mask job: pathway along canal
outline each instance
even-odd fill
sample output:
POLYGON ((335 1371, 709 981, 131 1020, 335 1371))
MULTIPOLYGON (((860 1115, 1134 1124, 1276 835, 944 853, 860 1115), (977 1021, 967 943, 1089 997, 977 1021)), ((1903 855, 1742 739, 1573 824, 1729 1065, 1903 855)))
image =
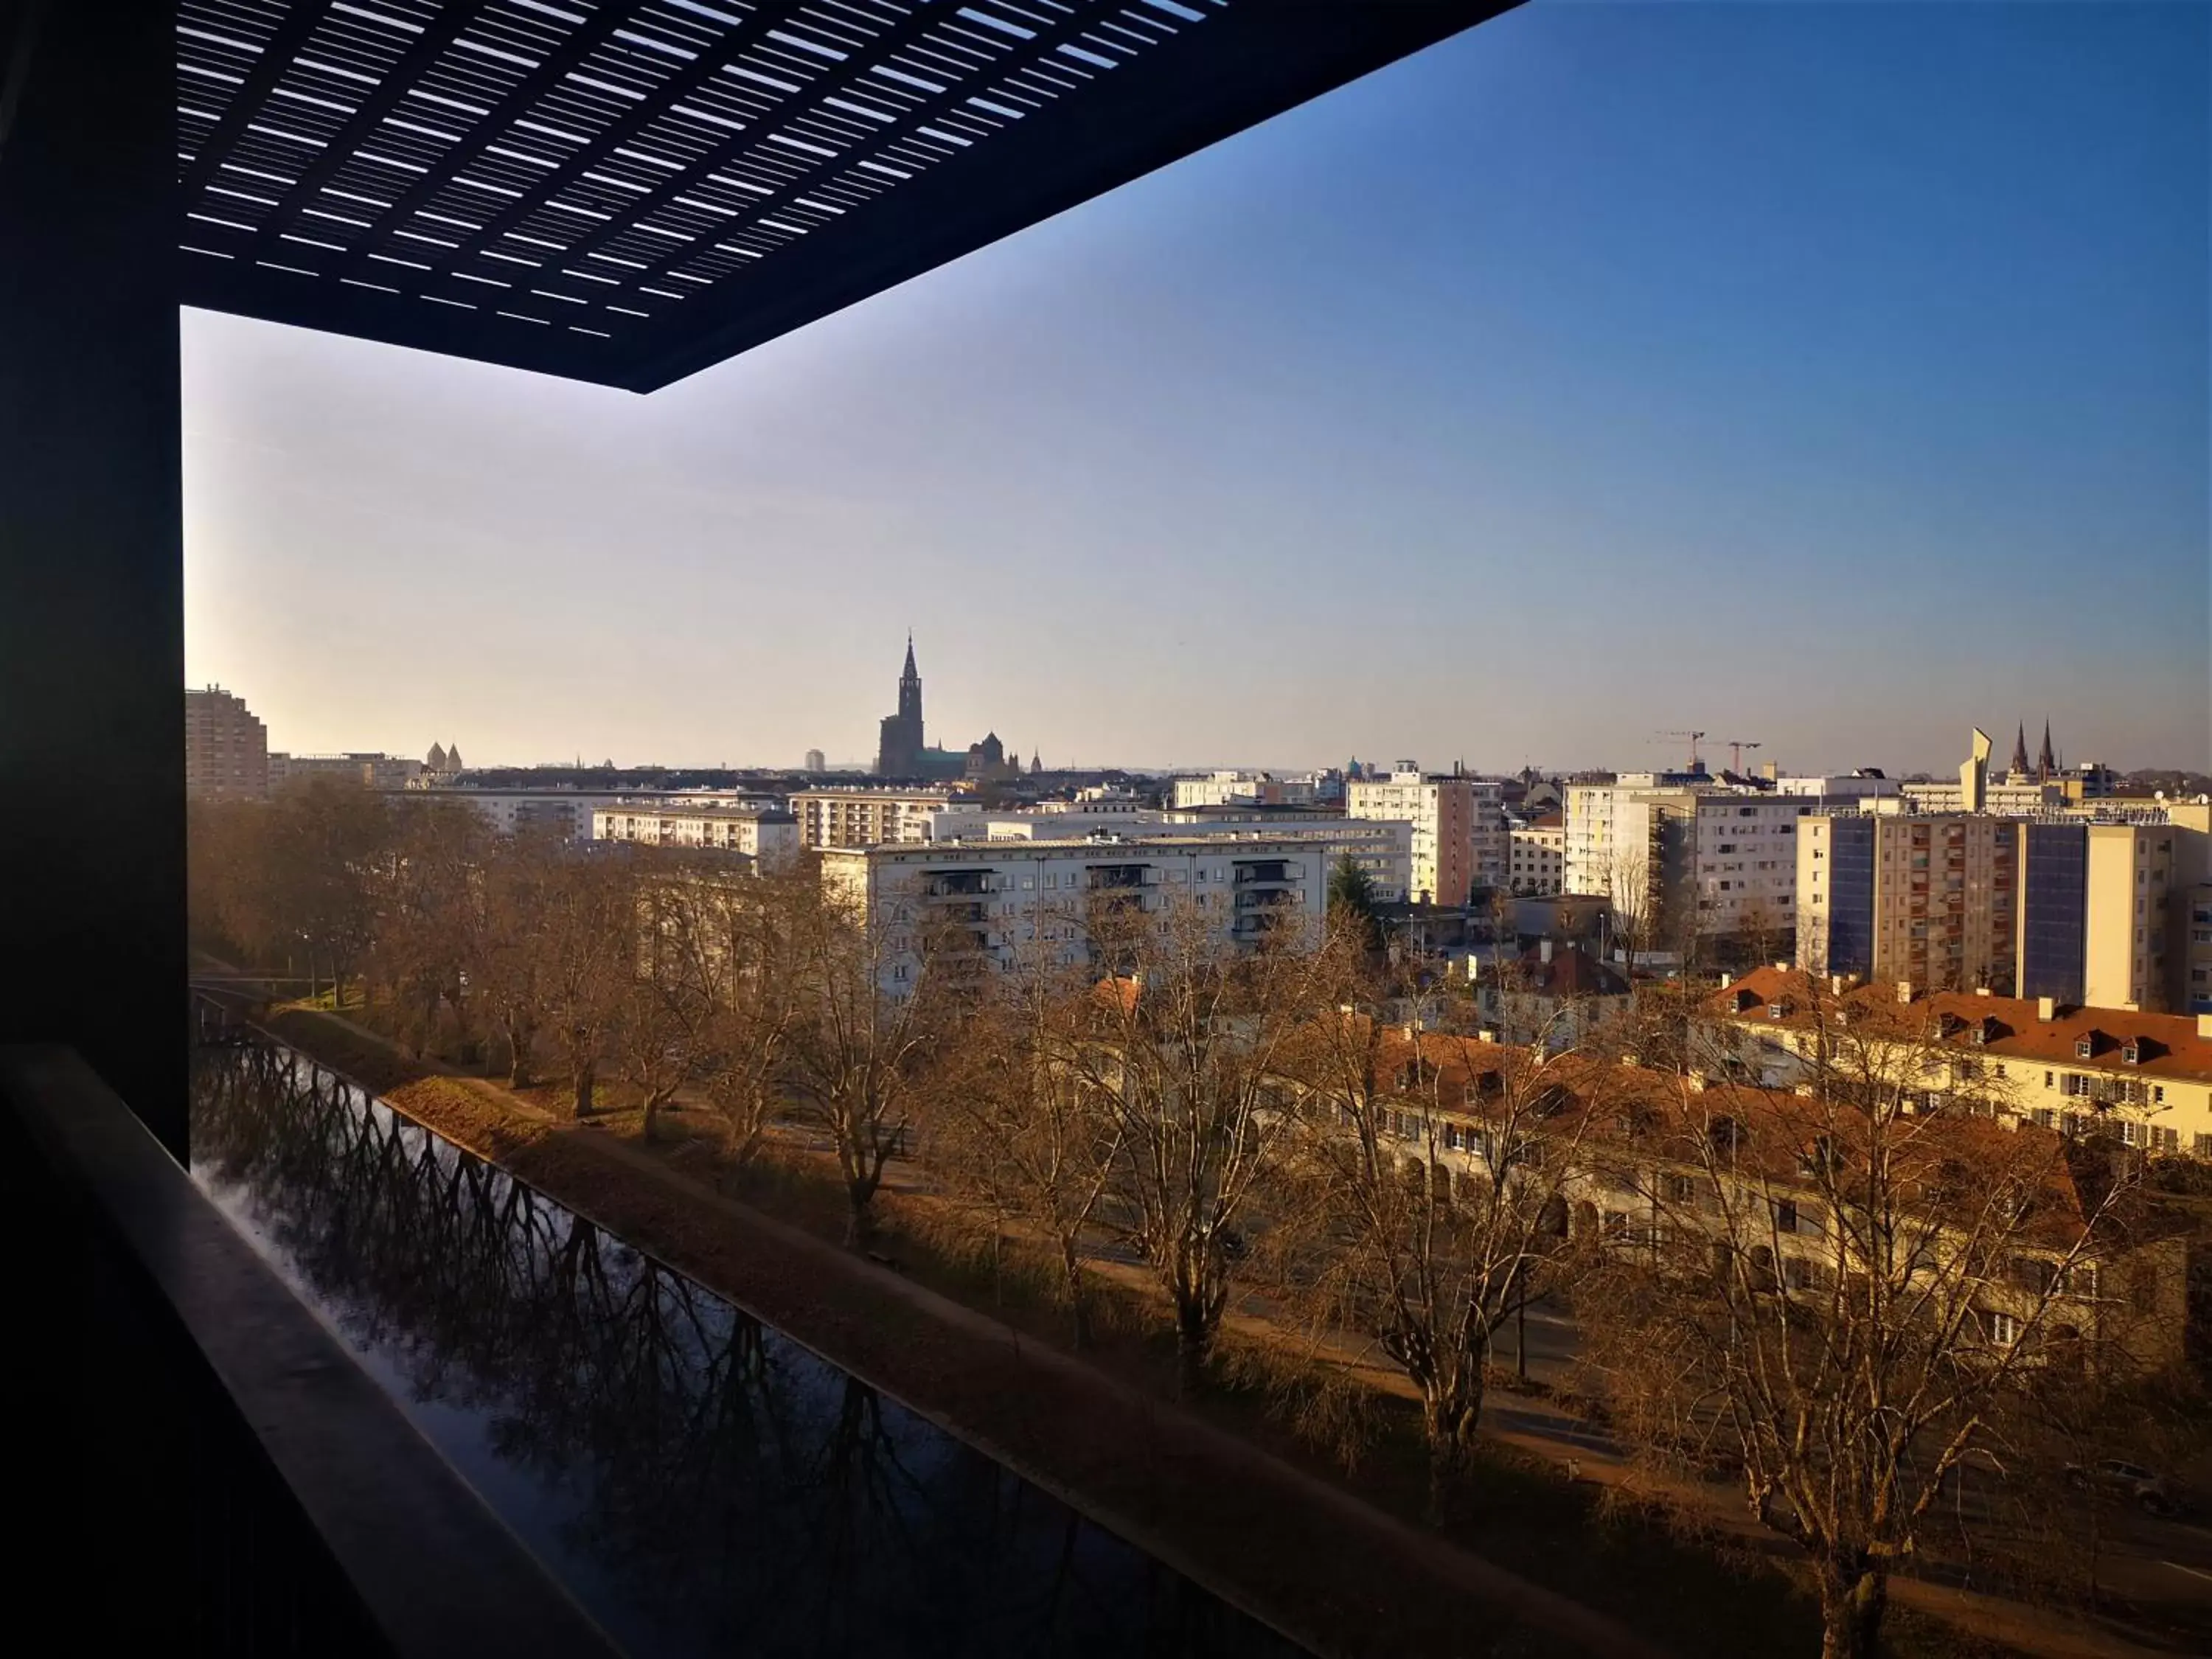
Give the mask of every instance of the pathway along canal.
POLYGON ((859 1656, 921 1659, 1291 1659, 1303 1650, 864 1382, 294 1051, 260 1041, 201 1048, 195 1058, 191 1127, 192 1175, 493 1509, 634 1659, 859 1656))

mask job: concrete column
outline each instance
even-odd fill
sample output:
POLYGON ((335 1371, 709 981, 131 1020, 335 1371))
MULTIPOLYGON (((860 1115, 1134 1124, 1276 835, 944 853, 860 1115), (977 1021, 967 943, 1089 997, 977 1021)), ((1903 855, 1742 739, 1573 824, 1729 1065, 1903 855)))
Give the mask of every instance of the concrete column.
POLYGON ((0 0, 0 1040, 55 1039, 73 1044, 176 1153, 185 1150, 185 997, 180 436, 172 9, 156 0, 0 0))

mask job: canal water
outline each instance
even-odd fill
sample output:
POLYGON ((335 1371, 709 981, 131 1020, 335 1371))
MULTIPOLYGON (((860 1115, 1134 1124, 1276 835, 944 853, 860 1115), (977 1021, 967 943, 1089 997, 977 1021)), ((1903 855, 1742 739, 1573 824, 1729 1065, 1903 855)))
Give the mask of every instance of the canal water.
POLYGON ((781 1334, 288 1049, 248 1046, 204 1050, 196 1063, 191 1130, 193 1176, 354 1352, 429 1439, 634 1659, 707 1659, 708 1656, 1122 1659, 1291 1659, 1301 1650, 982 1455, 781 1334))

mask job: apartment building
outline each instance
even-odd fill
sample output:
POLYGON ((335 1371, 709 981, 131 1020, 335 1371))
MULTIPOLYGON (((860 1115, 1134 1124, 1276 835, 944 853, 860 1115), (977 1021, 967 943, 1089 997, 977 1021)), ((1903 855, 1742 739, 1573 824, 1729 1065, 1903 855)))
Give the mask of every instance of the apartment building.
POLYGON ((1575 784, 1568 788, 1562 876, 1565 892, 1604 895, 1620 915, 1636 917, 1648 939, 1692 933, 1701 938, 1735 938, 1771 943, 1788 934, 1796 915, 1797 825, 1815 810, 1813 799, 1763 790, 1710 784, 1692 775, 1630 774, 1610 784, 1575 784))
MULTIPOLYGON (((1349 780, 1346 784, 1346 814, 1352 818, 1402 821, 1412 826, 1411 902, 1451 907, 1466 905, 1477 879, 1477 781, 1457 775, 1425 775, 1410 761, 1400 763, 1388 778, 1349 780)), ((1492 784, 1491 799, 1496 803, 1498 786, 1492 784)))
POLYGON ((427 775, 425 763, 380 753, 356 752, 327 755, 297 755, 273 750, 268 757, 269 784, 273 790, 323 777, 374 789, 397 789, 414 787, 427 775))
POLYGON ((477 812, 497 835, 544 834, 565 841, 586 841, 592 836, 596 811, 620 804, 625 799, 619 793, 565 791, 465 787, 413 792, 407 798, 463 804, 477 812))
POLYGON ((1565 889, 1565 831, 1563 815, 1555 813, 1510 827, 1506 885, 1516 896, 1547 896, 1559 895, 1565 889))
POLYGON ((932 816, 927 839, 933 842, 1014 840, 1063 840, 1106 834, 1139 841, 1172 836, 1239 839, 1256 836, 1312 842, 1322 848, 1333 870, 1347 857, 1364 872, 1377 901, 1393 905, 1405 901, 1411 880, 1413 828, 1404 821, 1353 819, 1338 812, 1292 807, 1263 811, 1231 806, 1146 811, 1115 800, 1100 811, 1081 811, 1081 804, 1053 803, 1054 810, 988 811, 954 808, 932 816))
POLYGON ((1268 772, 1224 769, 1198 775, 1178 776, 1172 780, 1171 805, 1178 809, 1236 805, 1278 806, 1310 805, 1316 801, 1316 786, 1313 778, 1283 778, 1268 772))
POLYGON ((185 692, 186 793, 193 799, 258 799, 266 794, 270 779, 265 726, 239 697, 216 686, 185 692))
MULTIPOLYGON (((2000 816, 2027 817, 2064 805, 2068 799, 2064 787, 2058 781, 2010 778, 1988 781, 1981 786, 1982 799, 1978 810, 2000 816)), ((1928 814, 1953 814, 1977 810, 1971 798, 1975 786, 1966 781, 1942 780, 1932 781, 1906 781, 1900 788, 1909 811, 1928 814)))
POLYGON ((1743 1064, 1769 1085, 1789 1088, 1801 1079, 1819 1042, 1846 1030, 1876 1052, 1891 1044, 1902 1064, 1920 1065, 1923 1107, 1936 1110, 1963 1103, 1985 1105, 2008 1120, 2075 1133, 2099 1131, 2148 1150, 2212 1158, 2212 1012, 2191 1016, 2063 1004, 2051 998, 2010 998, 1971 991, 1933 991, 1905 982, 1858 984, 1769 967, 1748 973, 1706 999, 1707 1013, 1734 1026, 1743 1064))
POLYGON ((2185 908, 2178 928, 2181 945, 2177 952, 2179 988, 2172 1000, 2178 1009, 2196 1014, 2212 1010, 2212 884, 2198 884, 2182 890, 2185 908))
POLYGON ((1028 961, 1070 967, 1091 963, 1102 913, 1124 924, 1131 915, 1160 915, 1186 902, 1222 941, 1246 947, 1267 940, 1317 944, 1325 915, 1330 860, 1325 845, 1295 836, 1169 836, 1133 839, 1102 835, 1077 840, 1014 840, 824 848, 820 858, 824 891, 860 908, 879 945, 878 981, 889 995, 910 990, 921 970, 923 951, 961 933, 976 957, 1003 971, 1028 961))
MULTIPOLYGON (((1832 1127, 1820 1106, 1790 1086, 1756 1086, 1573 1055, 1553 1058, 1540 1073, 1558 1104, 1539 1127, 1501 1103, 1534 1073, 1528 1048, 1443 1033, 1382 1033, 1375 1073, 1398 1086, 1376 1110, 1382 1155, 1406 1177, 1447 1193, 1486 1191, 1508 1162, 1546 1158, 1547 1131, 1570 1145, 1559 1181, 1565 1232, 1596 1243, 1678 1253, 1685 1264, 1710 1265, 1713 1244, 1733 1241, 1771 1271, 1777 1292, 1819 1299, 1861 1267, 1854 1244, 1876 1230, 1851 1223, 1852 1182, 1818 1177, 1808 1166, 1808 1152, 1832 1127), (1725 1162, 1704 1154, 1716 1135, 1725 1135, 1725 1162)), ((2048 1224, 2021 1237, 2007 1277, 1967 1278, 1984 1341, 2009 1346, 2052 1281, 2033 1278, 2030 1261, 2055 1267, 2074 1253, 2075 1272, 2052 1310, 2053 1322, 2100 1335, 2154 1369, 2182 1358, 2188 1324, 2189 1251, 2178 1238, 2084 1237, 2085 1207, 2063 1159, 2031 1160, 2048 1186, 2039 1202, 2048 1224), (2126 1286, 2125 1296, 2097 1295, 2100 1282, 2126 1286)), ((1893 1168, 1982 1165, 2008 1130, 1985 1116, 1941 1111, 1893 1149, 1893 1168)), ((1969 1191, 1948 1227, 1933 1209, 1924 1248, 1940 1255, 1984 1230, 1978 1203, 1969 1191)), ((1336 1094, 1333 1079, 1291 1073, 1322 1103, 1336 1094)), ((2045 1127, 2014 1122, 2010 1133, 2045 1136, 2045 1127)))
POLYGON ((1979 816, 1905 817, 1885 812, 1812 813, 1798 825, 1795 960, 1800 968, 1814 974, 1840 974, 1944 989, 1988 988, 2003 995, 2015 990, 2021 823, 1979 816))
POLYGON ((811 849, 918 843, 927 840, 931 817, 969 799, 963 793, 950 789, 861 787, 805 790, 792 798, 791 808, 799 823, 802 846, 811 849))
POLYGON ((788 811, 737 802, 635 801, 592 810, 592 838, 596 841, 726 851, 771 866, 788 861, 800 851, 800 836, 797 816, 788 811))

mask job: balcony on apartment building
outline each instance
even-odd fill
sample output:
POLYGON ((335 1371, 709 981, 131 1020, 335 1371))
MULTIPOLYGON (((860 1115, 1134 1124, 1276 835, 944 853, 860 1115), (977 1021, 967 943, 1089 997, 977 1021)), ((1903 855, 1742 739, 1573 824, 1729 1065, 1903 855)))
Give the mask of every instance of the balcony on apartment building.
MULTIPOLYGON (((517 27, 497 0, 402 7, 415 21, 325 0, 0 0, 0 708, 37 711, 0 750, 9 802, 4 905, 21 975, 0 1009, 0 1218, 17 1271, 16 1356, 0 1386, 18 1425, 16 1582, 68 1621, 71 1650, 402 1657, 852 1650, 925 1645, 988 1654, 1281 1653, 1279 1641, 904 1408, 235 1021, 190 1002, 185 932, 180 303, 639 393, 662 387, 1081 203, 1505 9, 1505 0, 1344 0, 1334 5, 1150 6, 1073 0, 1036 25, 933 44, 951 8, 842 7, 835 47, 781 52, 771 76, 742 62, 768 34, 805 43, 823 25, 799 0, 682 10, 683 45, 642 52, 672 15, 643 0, 526 8, 538 58, 487 46, 517 27), (778 155, 775 194, 718 204, 725 240, 858 167, 882 166, 845 211, 723 270, 678 221, 775 126, 814 124, 909 52, 930 53, 951 84, 883 82, 884 129, 778 155), (410 227, 489 157, 521 147, 538 105, 573 81, 616 90, 562 117, 573 155, 531 175, 465 235, 430 239, 410 227), (568 267, 623 242, 592 283, 553 267, 499 313, 475 304, 507 236, 561 240, 568 267), (419 98, 407 179, 341 214, 326 202, 419 98), (971 134, 926 169, 874 163, 872 150, 943 122, 971 134), (618 149, 661 179, 617 210, 580 183, 618 149), (733 74, 775 118, 701 125, 701 99, 733 74), (1018 81, 1024 119, 981 125, 961 112, 1018 81), (112 810, 84 821, 21 809, 59 796, 101 799, 112 810), (1113 73, 1037 73, 1111 49, 1113 73), (677 282, 680 307, 632 293, 677 282)), ((984 892, 981 872, 939 874, 944 896, 984 892)))

